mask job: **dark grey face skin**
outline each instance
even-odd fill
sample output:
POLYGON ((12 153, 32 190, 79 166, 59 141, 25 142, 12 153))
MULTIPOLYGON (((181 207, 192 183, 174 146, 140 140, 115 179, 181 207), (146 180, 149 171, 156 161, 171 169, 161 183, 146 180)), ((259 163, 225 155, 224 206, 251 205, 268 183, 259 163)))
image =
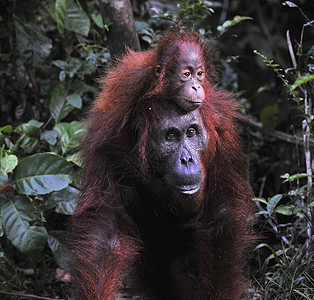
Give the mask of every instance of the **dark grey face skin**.
POLYGON ((183 115, 175 109, 165 111, 161 118, 159 128, 152 135, 152 139, 151 144, 153 153, 157 154, 158 158, 161 163, 161 168, 158 172, 167 185, 178 195, 182 197, 194 198, 200 193, 203 181, 203 172, 202 161, 204 157, 207 145, 207 134, 201 120, 198 110, 191 111, 183 115))

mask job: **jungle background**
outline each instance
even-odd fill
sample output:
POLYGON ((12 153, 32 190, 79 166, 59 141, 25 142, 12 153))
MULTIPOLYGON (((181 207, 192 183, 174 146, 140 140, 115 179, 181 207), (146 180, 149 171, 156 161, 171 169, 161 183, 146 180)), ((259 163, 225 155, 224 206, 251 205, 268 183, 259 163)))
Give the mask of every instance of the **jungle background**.
MULTIPOLYGON (((68 218, 72 214, 80 185, 80 165, 78 147, 85 130, 84 117, 99 89, 98 81, 113 60, 125 52, 124 44, 136 50, 151 48, 165 30, 182 28, 188 32, 195 31, 216 46, 217 82, 221 89, 234 93, 242 106, 246 121, 239 125, 245 144, 255 198, 257 222, 254 229, 261 238, 252 246, 249 273, 252 284, 247 292, 247 299, 314 299, 313 244, 313 189, 312 185, 313 147, 314 41, 314 2, 310 0, 281 1, 275 0, 166 1, 126 0, 120 1, 54 0, 0 0, 0 188, 0 299, 69 299, 68 287, 71 283, 64 246, 68 218), (120 10, 115 10, 114 2, 124 3, 120 10)), ((118 299, 126 299, 123 294, 118 299)))

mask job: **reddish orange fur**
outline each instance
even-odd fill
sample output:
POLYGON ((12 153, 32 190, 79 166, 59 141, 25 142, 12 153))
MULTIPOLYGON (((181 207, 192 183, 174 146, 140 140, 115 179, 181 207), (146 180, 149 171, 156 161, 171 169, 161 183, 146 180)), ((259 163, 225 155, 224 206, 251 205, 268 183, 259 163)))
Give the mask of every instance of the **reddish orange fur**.
MULTIPOLYGON (((120 183, 132 186, 134 180, 140 180, 145 183, 151 175, 146 152, 150 132, 157 127, 161 111, 168 100, 161 98, 163 79, 157 80, 154 74, 154 68, 159 63, 160 51, 169 51, 169 65, 174 58, 173 53, 167 47, 171 41, 190 42, 201 48, 207 73, 206 88, 206 99, 199 109, 208 135, 208 147, 203 165, 206 175, 199 212, 190 218, 178 217, 180 221, 178 225, 183 231, 192 232, 189 247, 175 258, 169 268, 170 276, 169 286, 159 286, 160 292, 167 296, 159 298, 143 283, 139 282, 134 295, 140 294, 145 299, 225 299, 240 299, 247 286, 245 272, 247 244, 252 240, 251 224, 252 210, 252 196, 248 181, 248 170, 236 124, 238 118, 237 107, 229 94, 218 91, 210 82, 211 66, 209 60, 212 53, 196 36, 183 33, 168 35, 162 39, 157 48, 139 53, 131 52, 116 65, 102 82, 102 89, 88 118, 88 129, 83 148, 83 183, 81 196, 71 223, 69 250, 72 262, 74 291, 75 299, 113 300, 121 289, 121 280, 125 274, 131 274, 142 262, 141 256, 146 247, 140 234, 141 228, 134 222, 133 215, 125 208, 130 200, 132 209, 136 210, 136 203, 132 197, 122 198, 120 183), (189 269, 191 258, 196 269, 197 279, 191 280, 182 270, 189 269)), ((156 215, 163 214, 166 209, 175 213, 177 208, 170 206, 156 211, 156 215)), ((152 187, 153 195, 157 200, 159 191, 152 187)), ((160 258, 167 260, 167 251, 160 253, 160 258)), ((148 282, 157 286, 159 282, 148 282)), ((151 216, 148 210, 147 219, 151 216)), ((161 226, 165 226, 161 220, 161 226)))

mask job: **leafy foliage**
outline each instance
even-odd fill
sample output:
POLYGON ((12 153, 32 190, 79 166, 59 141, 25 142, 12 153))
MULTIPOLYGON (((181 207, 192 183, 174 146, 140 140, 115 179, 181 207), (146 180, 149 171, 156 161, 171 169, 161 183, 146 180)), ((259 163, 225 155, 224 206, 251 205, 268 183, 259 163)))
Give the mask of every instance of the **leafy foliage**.
MULTIPOLYGON (((79 179, 80 163, 78 148, 85 132, 85 126, 81 119, 98 90, 96 82, 110 58, 106 40, 106 33, 110 28, 110 24, 104 24, 96 2, 67 0, 43 1, 16 1, 0 0, 0 27, 1 50, 0 83, 0 189, 0 291, 23 292, 67 298, 63 288, 55 289, 52 271, 58 268, 68 271, 66 250, 64 246, 67 219, 73 212, 80 185, 79 179), (27 271, 30 267, 34 270, 30 276, 27 271)), ((143 48, 153 45, 157 36, 166 28, 173 27, 197 31, 204 37, 215 41, 220 59, 222 88, 238 93, 239 100, 250 112, 250 117, 258 123, 257 127, 243 128, 243 134, 250 135, 249 144, 250 167, 255 175, 253 186, 259 219, 256 227, 264 238, 255 248, 252 266, 255 281, 248 293, 248 299, 310 299, 314 297, 313 256, 311 250, 311 217, 314 208, 311 171, 312 128, 314 116, 312 112, 314 69, 313 20, 308 19, 299 5, 293 2, 270 1, 263 6, 265 16, 261 16, 254 5, 245 5, 240 1, 229 1, 229 8, 223 5, 226 1, 191 1, 184 2, 155 1, 152 9, 143 13, 142 1, 133 1, 138 10, 136 26, 143 48), (285 32, 292 23, 302 28, 299 42, 293 46, 289 38, 285 40, 285 32), (277 65, 278 51, 262 31, 263 21, 270 28, 283 58, 277 65), (292 129, 292 138, 299 142, 306 141, 302 146, 278 142, 282 131, 288 132, 292 129), (283 66, 281 61, 287 61, 291 57, 293 62, 283 66)), ((303 1, 304 7, 311 7, 310 1, 303 1)))

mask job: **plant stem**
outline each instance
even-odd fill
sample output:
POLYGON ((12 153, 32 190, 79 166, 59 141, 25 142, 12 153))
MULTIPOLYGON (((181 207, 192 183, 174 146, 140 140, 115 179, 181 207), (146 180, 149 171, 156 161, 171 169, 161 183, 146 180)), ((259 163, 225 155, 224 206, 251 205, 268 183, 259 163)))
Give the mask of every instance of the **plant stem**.
MULTIPOLYGON (((304 149, 306 165, 306 172, 309 176, 307 178, 307 204, 310 204, 310 196, 312 189, 313 182, 312 181, 312 168, 311 163, 310 140, 311 130, 310 126, 312 111, 312 100, 307 91, 307 88, 302 91, 304 92, 305 118, 302 123, 303 131, 304 145, 304 149)), ((311 212, 311 208, 309 206, 307 209, 307 234, 308 238, 306 243, 306 247, 308 250, 312 242, 312 220, 313 216, 311 212)))

